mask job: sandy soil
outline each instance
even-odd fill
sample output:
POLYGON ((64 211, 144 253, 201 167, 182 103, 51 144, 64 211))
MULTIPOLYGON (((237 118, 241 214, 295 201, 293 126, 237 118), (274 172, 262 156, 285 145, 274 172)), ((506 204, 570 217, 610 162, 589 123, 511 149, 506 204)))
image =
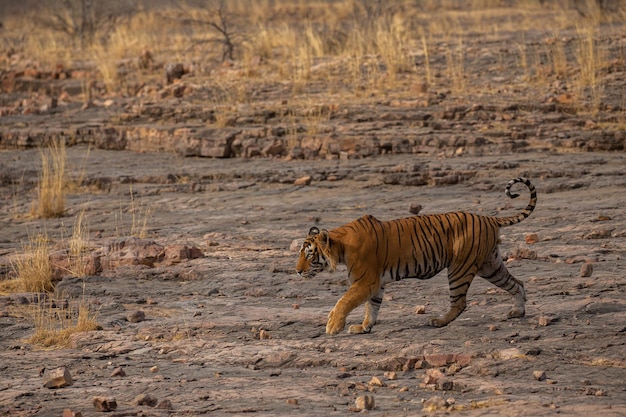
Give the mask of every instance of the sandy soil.
MULTIPOLYGON (((91 416, 93 396, 112 396, 118 401, 117 415, 219 415, 258 414, 345 415, 358 395, 369 394, 375 398, 375 414, 424 415, 422 401, 435 396, 455 400, 451 407, 466 415, 580 415, 599 412, 617 416, 626 413, 624 342, 626 308, 622 267, 626 241, 623 154, 528 154, 444 159, 399 155, 358 160, 316 161, 177 159, 173 155, 90 150, 85 178, 111 178, 107 192, 71 195, 68 217, 45 221, 13 220, 10 211, 24 212, 27 199, 17 198, 3 207, 1 222, 4 263, 30 234, 42 228, 59 240, 75 209, 84 209, 91 229, 90 246, 98 250, 107 240, 125 235, 132 182, 135 203, 155 209, 148 218, 147 238, 163 244, 182 243, 199 247, 206 256, 167 267, 126 266, 83 278, 65 278, 57 287, 60 292, 86 298, 97 311, 102 330, 73 336, 73 349, 40 350, 22 341, 33 332, 32 322, 18 314, 16 296, 1 297, 2 316, 0 405, 7 415, 60 415, 66 407, 91 416), (324 335, 325 317, 346 287, 345 269, 305 281, 293 272, 297 254, 289 247, 313 225, 331 228, 369 212, 383 219, 407 216, 410 203, 422 204, 424 213, 459 210, 508 215, 525 206, 526 200, 512 205, 502 192, 507 180, 518 175, 531 176, 540 194, 536 212, 522 224, 504 230, 502 247, 512 272, 525 282, 528 294, 527 315, 524 319, 504 320, 511 300, 506 294, 477 278, 470 291, 468 311, 444 329, 429 328, 414 307, 424 305, 427 313, 439 313, 447 307, 447 284, 443 274, 425 282, 407 280, 388 287, 378 323, 370 335, 324 335), (424 169, 474 173, 461 183, 444 187, 386 185, 388 175, 409 163, 424 169), (40 369, 67 366, 75 380, 73 386, 52 390, 42 387, 40 369), (429 360, 453 382, 451 391, 423 381, 428 368, 429 360), (172 402, 170 410, 137 405, 135 399, 141 393, 172 402), (294 186, 292 180, 306 174, 315 178, 309 186, 294 186), (186 175, 188 183, 167 184, 167 174, 186 175), (126 318, 137 309, 145 312, 145 320, 134 324, 126 318), (592 262, 592 276, 580 277, 582 263, 592 262), (524 240, 526 234, 537 233, 538 242, 528 246, 524 240), (537 381, 532 372, 545 370, 546 380, 537 381), (123 367, 126 376, 110 376, 116 367, 123 367), (384 383, 382 387, 369 384, 374 375, 384 383)), ((1 152, 2 164, 12 172, 28 170, 38 151, 1 152)), ((89 150, 70 147, 67 159, 79 165, 89 150)), ((361 309, 349 317, 359 323, 361 309)))

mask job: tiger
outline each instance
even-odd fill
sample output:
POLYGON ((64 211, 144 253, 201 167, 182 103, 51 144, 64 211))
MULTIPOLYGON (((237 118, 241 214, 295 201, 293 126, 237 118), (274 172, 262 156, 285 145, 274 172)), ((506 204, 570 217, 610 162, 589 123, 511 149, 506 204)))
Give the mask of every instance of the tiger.
POLYGON ((476 274, 509 293, 514 298, 514 306, 508 313, 508 318, 522 318, 525 314, 526 295, 523 282, 512 276, 503 261, 500 251, 500 228, 520 223, 532 213, 537 203, 536 189, 529 179, 521 177, 509 181, 505 189, 505 196, 515 198, 520 196, 511 192, 511 187, 518 183, 524 184, 530 192, 529 204, 520 213, 507 217, 488 216, 458 211, 438 214, 419 215, 387 221, 381 221, 371 215, 365 215, 345 225, 329 230, 311 227, 300 248, 296 269, 297 274, 304 278, 310 278, 325 270, 333 272, 340 263, 346 264, 350 286, 328 315, 326 333, 333 336, 344 330, 349 313, 365 302, 365 312, 362 324, 349 326, 348 334, 369 333, 376 322, 386 284, 406 278, 430 279, 446 267, 450 294, 450 307, 444 315, 428 317, 427 324, 434 327, 444 327, 457 318, 466 308, 466 295, 473 279, 476 274))

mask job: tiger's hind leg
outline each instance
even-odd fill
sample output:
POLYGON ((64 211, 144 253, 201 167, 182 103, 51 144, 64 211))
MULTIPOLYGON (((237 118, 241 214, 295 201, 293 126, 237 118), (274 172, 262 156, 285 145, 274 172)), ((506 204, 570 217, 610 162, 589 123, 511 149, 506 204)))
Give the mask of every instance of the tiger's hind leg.
POLYGON ((448 271, 448 279, 450 290, 450 309, 444 315, 436 317, 430 317, 428 321, 428 325, 435 327, 444 327, 457 318, 466 308, 466 296, 470 285, 477 271, 476 267, 473 266, 460 274, 455 267, 452 272, 448 271))
POLYGON ((515 305, 508 313, 508 318, 517 318, 525 316, 525 305, 526 297, 523 282, 512 276, 504 264, 498 247, 496 247, 486 259, 478 272, 478 275, 500 288, 503 289, 513 296, 515 305))
POLYGON ((373 295, 367 302, 365 306, 365 316, 363 321, 361 325, 353 325, 348 328, 348 333, 352 334, 356 334, 369 333, 374 324, 376 323, 379 310, 383 299, 384 291, 384 287, 382 287, 377 294, 373 295))

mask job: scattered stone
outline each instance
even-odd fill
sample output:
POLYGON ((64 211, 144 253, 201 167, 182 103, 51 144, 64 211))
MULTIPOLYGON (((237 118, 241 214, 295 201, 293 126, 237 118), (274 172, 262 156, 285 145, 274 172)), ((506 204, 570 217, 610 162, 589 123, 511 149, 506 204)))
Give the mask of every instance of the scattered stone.
POLYGON ((259 339, 261 340, 265 340, 272 339, 272 337, 270 333, 266 330, 265 329, 261 329, 259 332, 259 339))
POLYGON ((449 405, 447 401, 443 398, 439 396, 434 396, 424 401, 423 406, 423 411, 429 412, 442 411, 446 411, 449 405))
POLYGON ((553 317, 544 316, 540 316, 538 319, 538 324, 541 326, 547 326, 556 321, 557 321, 557 319, 553 317))
POLYGON ((592 263, 586 262, 587 263, 583 263, 580 270, 580 277, 589 277, 592 275, 593 271, 593 267, 592 263))
POLYGON ((418 314, 425 314, 426 312, 426 306, 424 305, 419 305, 415 307, 415 313, 418 314))
POLYGON ((436 384, 439 380, 445 378, 445 375, 438 369, 433 369, 435 368, 431 369, 427 369, 424 378, 423 384, 424 386, 428 385, 432 385, 436 384))
POLYGON ((369 382, 368 385, 373 386, 383 387, 387 385, 377 377, 375 376, 373 376, 369 382))
POLYGON ((286 404, 291 405, 298 405, 298 399, 287 399, 286 402, 286 404))
POLYGON ((367 410, 371 410, 375 408, 375 401, 373 396, 369 395, 361 395, 363 396, 358 396, 355 401, 355 408, 359 411, 367 410))
POLYGON ((112 377, 116 377, 117 376, 122 377, 126 376, 126 374, 122 367, 116 367, 112 372, 110 376, 112 377))
POLYGON ((412 214, 417 215, 423 208, 423 206, 419 204, 414 203, 410 203, 409 208, 409 212, 412 214))
POLYGON ((147 406, 154 407, 158 404, 158 399, 148 394, 138 394, 133 401, 133 405, 142 406, 147 406))
POLYGON ((494 332, 492 331, 496 331, 499 330, 499 326, 494 324, 488 326, 488 330, 494 332))
POLYGON ((393 371, 389 371, 384 373, 385 378, 386 378, 389 380, 396 380, 397 378, 397 373, 393 371))
POLYGON ((93 398, 93 404, 97 411, 102 412, 107 412, 114 411, 117 407, 117 403, 115 399, 111 397, 106 397, 98 396, 93 398))
POLYGON ((535 233, 529 233, 525 235, 525 240, 526 244, 530 244, 528 245, 534 244, 538 242, 538 235, 535 233))
POLYGON ((436 389, 439 390, 446 391, 450 391, 454 389, 454 382, 451 380, 447 378, 443 378, 436 383, 436 389))
POLYGON ((310 176, 305 176, 299 178, 294 181, 294 185, 302 186, 303 185, 310 185, 312 180, 312 177, 310 176))
POLYGON ((515 358, 520 358, 524 357, 524 355, 520 349, 516 348, 509 348, 507 349, 499 350, 498 355, 500 359, 507 360, 515 358))
POLYGON ((82 417, 82 413, 79 411, 77 411, 69 409, 64 409, 63 412, 62 417, 82 417))
POLYGON ((159 370, 158 366, 153 366, 150 368, 150 372, 153 373, 157 373, 159 370))
POLYGON ((145 313, 141 310, 136 310, 128 315, 127 317, 127 321, 131 323, 136 323, 141 322, 145 320, 145 313))
POLYGON ((533 374, 534 379, 538 381, 542 381, 546 379, 546 375, 545 371, 534 371, 533 374))
POLYGON ((72 385, 73 383, 70 373, 66 367, 61 367, 50 370, 44 370, 43 383, 44 387, 52 389, 61 388, 72 385))

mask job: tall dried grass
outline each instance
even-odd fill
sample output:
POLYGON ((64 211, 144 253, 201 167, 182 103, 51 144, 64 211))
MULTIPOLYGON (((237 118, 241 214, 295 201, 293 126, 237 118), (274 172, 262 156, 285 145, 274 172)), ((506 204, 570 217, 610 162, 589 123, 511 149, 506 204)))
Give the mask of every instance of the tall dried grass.
POLYGON ((65 187, 66 181, 66 151, 64 142, 60 141, 51 143, 46 150, 40 149, 41 167, 38 190, 38 198, 31 214, 37 217, 44 218, 61 217, 65 211, 66 195, 65 187))

